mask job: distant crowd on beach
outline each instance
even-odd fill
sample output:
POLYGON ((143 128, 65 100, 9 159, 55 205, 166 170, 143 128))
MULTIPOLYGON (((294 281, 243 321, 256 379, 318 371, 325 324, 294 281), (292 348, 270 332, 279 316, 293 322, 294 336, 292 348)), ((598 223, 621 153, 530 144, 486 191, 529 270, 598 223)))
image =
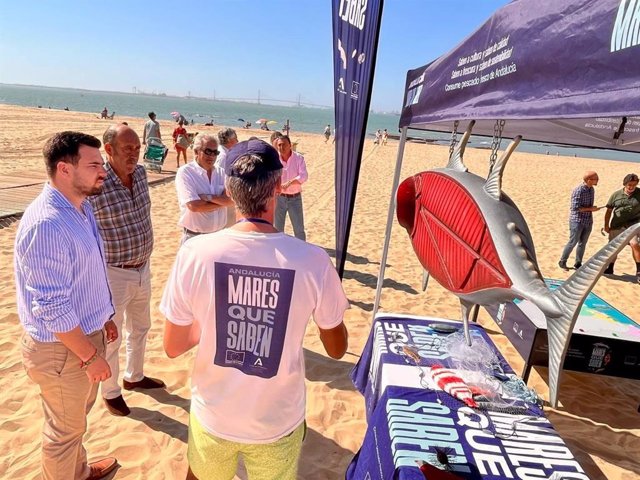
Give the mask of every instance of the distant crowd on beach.
MULTIPOLYGON (((294 150, 290 137, 281 131, 272 132, 268 143, 255 137, 240 142, 234 129, 222 128, 216 135, 200 133, 190 138, 181 118, 172 133, 173 146, 186 162, 178 168, 175 181, 180 213, 176 221, 183 235, 159 308, 165 318, 163 344, 167 357, 174 358, 196 347, 187 451, 188 479, 232 479, 242 456, 250 480, 297 479, 298 460, 306 430, 303 340, 310 318, 317 324, 320 342, 329 356, 339 360, 346 352, 349 337, 342 317, 350 306, 329 256, 323 249, 306 242, 303 207, 303 185, 309 179, 304 156, 294 150), (287 216, 295 236, 283 234, 287 216), (193 159, 187 162, 187 148, 193 151, 193 159)), ((149 375, 145 352, 151 321, 151 256, 154 246, 150 195, 145 167, 139 163, 143 150, 163 138, 154 112, 150 112, 141 136, 126 123, 110 124, 101 139, 73 130, 56 133, 42 149, 49 181, 22 216, 16 236, 14 254, 18 312, 24 331, 21 349, 25 372, 39 386, 44 418, 41 467, 43 480, 103 479, 119 466, 116 458, 108 456, 89 463, 83 443, 88 414, 100 392, 105 408, 116 418, 132 414, 122 392, 168 388, 163 380, 149 375)))

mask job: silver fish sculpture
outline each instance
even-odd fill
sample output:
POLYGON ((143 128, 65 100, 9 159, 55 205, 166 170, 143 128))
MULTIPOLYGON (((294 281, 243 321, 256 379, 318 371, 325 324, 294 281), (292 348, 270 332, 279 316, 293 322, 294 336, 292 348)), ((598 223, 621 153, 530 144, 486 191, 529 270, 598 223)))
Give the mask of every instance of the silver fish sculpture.
POLYGON ((515 299, 527 299, 536 305, 546 316, 549 345, 549 377, 550 405, 557 406, 559 380, 570 337, 582 304, 613 256, 620 252, 640 230, 640 223, 633 225, 603 247, 556 290, 549 290, 539 269, 533 240, 526 221, 516 205, 502 190, 502 178, 506 164, 522 137, 516 137, 497 161, 486 179, 469 172, 463 161, 464 150, 469 139, 474 122, 470 122, 466 132, 451 156, 446 167, 420 173, 403 181, 397 191, 397 215, 399 223, 408 231, 414 250, 424 269, 423 285, 426 289, 429 276, 433 276, 443 286, 459 297, 466 341, 470 346, 469 314, 476 305, 486 306, 509 302, 515 299))

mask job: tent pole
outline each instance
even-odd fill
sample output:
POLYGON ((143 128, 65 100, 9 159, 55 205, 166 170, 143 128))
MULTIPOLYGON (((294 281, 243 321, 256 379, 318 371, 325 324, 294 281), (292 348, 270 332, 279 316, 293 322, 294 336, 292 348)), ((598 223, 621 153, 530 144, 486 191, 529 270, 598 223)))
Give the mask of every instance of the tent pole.
POLYGON ((400 174, 403 160, 404 149, 407 137, 407 133, 408 127, 401 128, 401 133, 394 176, 389 205, 382 256, 376 289, 376 293, 373 311, 373 318, 375 318, 379 307, 381 294, 384 278, 386 264, 391 232, 396 205, 396 192, 398 187, 400 174))

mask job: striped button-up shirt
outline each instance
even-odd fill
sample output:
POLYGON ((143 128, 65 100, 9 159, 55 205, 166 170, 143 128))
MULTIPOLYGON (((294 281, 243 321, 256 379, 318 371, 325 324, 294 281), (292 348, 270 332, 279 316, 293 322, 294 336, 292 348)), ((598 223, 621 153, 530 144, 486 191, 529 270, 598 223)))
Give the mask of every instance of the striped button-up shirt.
POLYGON ((42 192, 26 210, 20 222, 16 237, 14 259, 18 312, 22 325, 31 337, 42 342, 58 341, 54 334, 67 332, 79 326, 86 335, 101 329, 114 313, 106 271, 103 247, 91 206, 86 200, 82 204, 82 214, 60 192, 47 183, 42 192))
POLYGON ((575 223, 586 225, 593 225, 593 214, 589 211, 580 212, 579 208, 594 206, 595 192, 594 187, 590 187, 583 183, 574 189, 571 196, 570 215, 569 221, 575 223))
POLYGON ((137 165, 133 173, 133 185, 131 191, 123 184, 109 163, 106 163, 107 176, 105 180, 102 193, 88 198, 93 206, 95 216, 105 245, 106 261, 108 265, 114 266, 143 264, 150 258, 153 247, 153 234, 150 210, 151 205, 146 173, 143 166, 137 165))

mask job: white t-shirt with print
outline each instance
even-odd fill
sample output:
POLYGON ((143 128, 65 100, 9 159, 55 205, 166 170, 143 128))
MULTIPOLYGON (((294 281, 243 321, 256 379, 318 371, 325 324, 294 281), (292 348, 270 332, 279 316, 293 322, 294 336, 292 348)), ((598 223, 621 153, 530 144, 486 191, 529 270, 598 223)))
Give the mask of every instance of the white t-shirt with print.
POLYGON ((192 379, 192 411, 208 432, 224 439, 245 443, 270 443, 288 434, 301 424, 305 416, 305 396, 303 342, 306 327, 311 317, 321 329, 331 329, 339 325, 349 304, 336 271, 326 252, 318 247, 281 233, 264 234, 228 229, 192 238, 180 248, 159 308, 169 321, 177 325, 190 325, 196 320, 200 323, 202 332, 196 355, 192 379))
POLYGON ((200 194, 219 196, 223 194, 225 189, 224 184, 226 176, 222 168, 214 164, 210 180, 206 171, 194 160, 179 168, 176 174, 175 182, 180 209, 180 214, 178 222, 179 226, 198 233, 209 233, 217 231, 225 227, 227 223, 227 208, 223 207, 209 212, 193 212, 186 206, 189 202, 201 199, 200 194))

